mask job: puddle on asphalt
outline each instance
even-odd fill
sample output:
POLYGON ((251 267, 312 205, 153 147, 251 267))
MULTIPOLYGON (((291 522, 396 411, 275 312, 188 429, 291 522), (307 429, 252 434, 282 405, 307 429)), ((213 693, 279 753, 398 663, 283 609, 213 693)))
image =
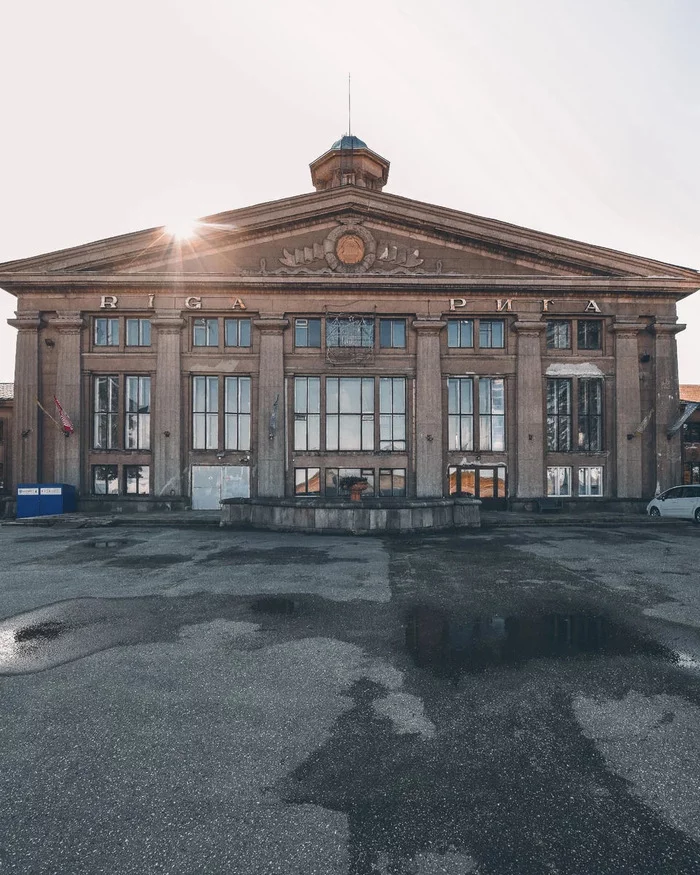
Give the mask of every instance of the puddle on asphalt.
POLYGON ((265 613, 277 615, 291 615, 297 612, 298 604, 294 599, 276 596, 266 596, 254 600, 251 604, 251 610, 257 613, 265 613))
POLYGON ((408 615, 405 626, 406 646, 417 666, 428 669, 439 676, 454 677, 462 673, 478 673, 490 667, 514 665, 538 658, 562 659, 600 655, 648 655, 686 666, 675 652, 626 628, 605 616, 589 613, 552 612, 522 616, 476 615, 469 617, 454 618, 443 612, 424 607, 416 607, 408 615))
POLYGON ((86 544, 87 547, 99 549, 115 549, 122 548, 130 544, 129 540, 124 539, 97 539, 86 544))
POLYGON ((51 640, 57 638, 66 628, 64 624, 50 621, 39 623, 18 628, 14 633, 14 640, 19 643, 34 641, 51 640))

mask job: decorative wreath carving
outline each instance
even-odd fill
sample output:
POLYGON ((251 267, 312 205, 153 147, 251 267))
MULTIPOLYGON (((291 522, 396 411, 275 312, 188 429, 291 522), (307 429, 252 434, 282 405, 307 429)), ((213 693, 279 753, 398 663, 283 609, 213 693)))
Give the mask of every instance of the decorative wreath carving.
POLYGON ((376 256, 376 242, 372 234, 360 224, 352 223, 344 223, 329 233, 323 243, 324 255, 327 263, 332 270, 343 273, 360 273, 368 270, 374 263, 376 256))

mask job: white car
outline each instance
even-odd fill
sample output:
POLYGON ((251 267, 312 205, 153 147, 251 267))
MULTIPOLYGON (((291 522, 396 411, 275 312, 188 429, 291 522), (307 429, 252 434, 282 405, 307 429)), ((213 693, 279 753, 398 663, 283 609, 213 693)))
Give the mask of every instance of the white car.
POLYGON ((687 519, 691 519, 700 525, 700 485, 677 486, 665 491, 650 501, 646 509, 648 515, 654 517, 671 517, 687 519))

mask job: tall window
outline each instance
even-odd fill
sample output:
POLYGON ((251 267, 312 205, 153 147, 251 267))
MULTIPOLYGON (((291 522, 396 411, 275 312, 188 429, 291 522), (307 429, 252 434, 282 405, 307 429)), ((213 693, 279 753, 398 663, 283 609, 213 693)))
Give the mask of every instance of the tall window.
POLYGON ((374 347, 374 319, 357 316, 348 317, 326 318, 326 346, 331 347, 374 347))
POLYGON ((572 471, 571 467, 547 467, 547 496, 571 496, 572 492, 571 487, 571 477, 572 471))
POLYGON ((588 350, 598 350, 602 349, 602 324, 601 320, 578 320, 577 325, 577 345, 579 349, 588 350))
POLYGON ((603 495, 603 468, 598 466, 593 467, 580 467, 578 470, 578 495, 591 497, 603 495))
POLYGON ((218 376, 194 376, 193 381, 193 449, 218 449, 218 376))
POLYGON ((503 378, 479 378, 479 446, 480 450, 505 451, 505 413, 504 382, 503 378))
POLYGON ((150 400, 151 378, 147 376, 126 376, 125 383, 126 419, 125 438, 125 449, 150 450, 150 400))
POLYGON ((374 450, 374 378, 328 377, 326 381, 326 450, 374 450))
POLYGON ((448 378, 448 416, 449 450, 472 450, 474 445, 473 385, 473 378, 448 378))
POLYGON ((406 324, 405 319, 387 319, 383 318, 379 320, 379 339, 381 348, 406 348, 406 324))
POLYGON ((479 344, 480 348, 504 348, 504 320, 480 320, 479 325, 479 344))
POLYGON ((94 413, 93 430, 93 446, 97 449, 112 449, 118 446, 119 425, 118 424, 119 405, 118 376, 95 376, 94 381, 94 398, 93 409, 94 413))
POLYGON ((199 347, 218 347, 219 341, 219 334, 218 319, 214 318, 198 318, 193 320, 193 345, 199 347))
POLYGON ((126 346, 151 346, 151 324, 149 319, 135 318, 126 318, 126 346))
POLYGON ((320 377, 296 377, 294 384, 294 449, 302 451, 320 450, 320 377))
POLYGON ((379 496, 405 497, 406 493, 406 468, 379 468, 379 496))
POLYGON ((597 453, 603 449, 602 424, 603 398, 603 380, 596 378, 579 379, 578 384, 578 449, 597 453))
POLYGON ((571 349, 571 323, 567 320, 548 320, 546 323, 546 345, 548 349, 571 349))
POLYGON ((380 393, 379 397, 380 417, 380 424, 379 449, 390 451, 406 451, 406 379, 402 378, 380 378, 380 393))
POLYGON ((94 342, 95 346, 119 346, 119 318, 108 318, 100 317, 94 319, 94 342))
POLYGON ((124 480, 125 494, 146 495, 150 494, 150 487, 149 483, 150 477, 150 470, 149 466, 130 466, 124 466, 124 480))
POLYGON ((119 494, 118 469, 118 465, 94 465, 92 468, 92 488, 93 494, 102 495, 114 495, 119 494))
POLYGON ((224 448, 232 450, 250 450, 251 414, 251 379, 247 376, 225 378, 225 405, 224 409, 225 423, 225 441, 224 448))
POLYGON ((225 332, 225 346, 230 347, 251 347, 251 320, 248 318, 228 318, 224 320, 225 332))
POLYGON ((321 344, 321 318, 299 318, 295 320, 295 346, 301 348, 320 348, 321 344))
POLYGON ((462 320, 453 319, 448 321, 448 347, 453 348, 472 348, 474 345, 474 324, 472 319, 462 320))
POLYGON ((547 450, 569 452, 572 447, 571 432, 572 428, 571 379, 547 379, 547 450))

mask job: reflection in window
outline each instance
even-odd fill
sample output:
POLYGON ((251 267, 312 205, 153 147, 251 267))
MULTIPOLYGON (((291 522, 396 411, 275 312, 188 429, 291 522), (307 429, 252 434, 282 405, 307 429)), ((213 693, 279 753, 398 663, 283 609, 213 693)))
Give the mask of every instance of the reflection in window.
POLYGON ((406 497, 406 468, 379 468, 379 496, 390 497, 406 497))
POLYGON ((567 320, 548 320, 546 324, 546 345, 548 349, 567 349, 571 348, 571 323, 567 320))
POLYGON ((294 468, 295 486, 295 495, 317 495, 321 493, 320 473, 320 469, 316 467, 294 468))
POLYGON ((299 318, 295 320, 295 346, 299 348, 320 348, 321 344, 321 322, 320 318, 299 318))
POLYGON ((379 450, 384 451, 406 451, 406 383, 405 378, 380 378, 380 439, 379 450))
POLYGON ((294 386, 294 449, 302 451, 320 450, 320 377, 295 377, 294 386))
POLYGON ((94 319, 94 342, 95 346, 119 346, 119 318, 106 318, 100 317, 94 319))
POLYGON ((194 376, 193 381, 193 449, 218 449, 218 376, 194 376))
POLYGON ((349 317, 328 317, 326 323, 326 346, 331 347, 374 347, 374 319, 370 317, 351 316, 349 317))
POLYGON ((219 342, 218 337, 218 319, 214 318, 199 318, 193 320, 193 345, 199 347, 218 347, 219 342))
POLYGON ((250 450, 251 414, 251 378, 247 376, 225 378, 225 407, 224 411, 225 425, 225 450, 250 450))
POLYGON ((599 466, 593 467, 582 467, 578 469, 578 496, 603 496, 603 468, 599 466))
POLYGON ((133 318, 126 318, 126 346, 151 346, 151 324, 149 319, 133 318))
POLYGON ((100 495, 115 495, 119 494, 118 473, 117 465, 94 465, 92 468, 92 488, 93 494, 100 495))
POLYGON ((225 346, 230 347, 251 347, 251 320, 248 318, 228 318, 224 320, 225 332, 225 346))
POLYGON ((578 380, 578 449, 590 452, 599 452, 603 449, 602 425, 603 403, 603 380, 598 378, 588 378, 578 380))
POLYGON ((118 398, 118 376, 96 376, 94 380, 94 398, 93 409, 94 413, 93 428, 93 448, 98 449, 112 449, 118 447, 118 409, 119 405, 118 398))
POLYGON ((571 379, 547 379, 547 451, 556 451, 567 452, 571 450, 571 379))
POLYGON ((579 349, 588 350, 598 350, 602 349, 602 324, 601 320, 578 320, 577 325, 577 345, 579 349))
POLYGON ((479 325, 479 344, 480 348, 504 348, 504 320, 480 320, 479 325))
POLYGON ((374 450, 374 378, 353 378, 347 377, 326 379, 326 380, 326 449, 347 451, 358 450, 374 450))
POLYGON ((374 470, 370 468, 325 468, 325 493, 327 497, 342 496, 349 496, 349 490, 343 490, 339 485, 340 481, 347 477, 362 477, 368 481, 368 486, 363 495, 368 496, 374 495, 374 470))
POLYGON ((473 450, 473 378, 448 378, 448 423, 449 441, 448 446, 450 450, 473 450))
POLYGON ((453 319, 448 321, 448 347, 453 348, 472 348, 474 344, 473 320, 457 320, 453 319))
POLYGON ((380 348, 405 348, 406 344, 406 324, 405 319, 389 319, 383 318, 379 320, 380 328, 380 348))
POLYGON ((547 496, 571 496, 571 467, 547 467, 547 496))
POLYGON ((146 450, 150 449, 150 400, 151 378, 147 376, 127 376, 125 380, 126 421, 125 436, 125 448, 146 450))
POLYGON ((479 378, 479 446, 480 450, 505 451, 505 415, 504 378, 479 378))
POLYGON ((149 466, 124 466, 125 494, 146 495, 150 494, 149 479, 150 481, 150 470, 149 466))

